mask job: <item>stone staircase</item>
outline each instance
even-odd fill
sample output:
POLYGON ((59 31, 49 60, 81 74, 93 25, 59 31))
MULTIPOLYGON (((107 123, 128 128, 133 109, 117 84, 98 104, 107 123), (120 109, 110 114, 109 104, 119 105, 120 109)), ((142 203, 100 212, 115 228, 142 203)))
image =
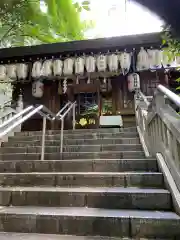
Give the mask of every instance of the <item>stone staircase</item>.
POLYGON ((174 211, 170 192, 165 187, 162 173, 158 169, 157 161, 150 158, 146 159, 144 154, 135 128, 127 128, 123 129, 110 129, 65 131, 64 142, 64 153, 60 155, 60 131, 48 131, 46 137, 45 160, 40 161, 41 143, 41 132, 25 132, 17 133, 14 137, 10 137, 8 142, 2 144, 0 158, 0 240, 90 240, 143 239, 180 239, 180 218, 174 211))

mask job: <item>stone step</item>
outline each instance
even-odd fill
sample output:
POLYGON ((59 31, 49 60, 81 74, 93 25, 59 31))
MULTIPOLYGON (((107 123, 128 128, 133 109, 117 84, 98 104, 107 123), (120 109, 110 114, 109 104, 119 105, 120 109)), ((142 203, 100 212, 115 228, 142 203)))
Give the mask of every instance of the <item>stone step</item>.
MULTIPOLYGON (((0 239, 3 240, 135 240, 131 238, 122 238, 106 237, 98 236, 100 237, 92 236, 73 236, 63 235, 49 234, 45 234, 27 233, 0 233, 0 239)), ((144 238, 141 240, 149 240, 144 238)), ((157 239, 160 240, 164 240, 162 239, 157 239)), ((152 238, 151 240, 153 240, 152 238)))
POLYGON ((81 172, 72 172, 60 173, 49 173, 0 173, 0 186, 59 186, 63 187, 84 186, 89 186, 94 187, 92 186, 110 187, 114 186, 119 187, 142 187, 159 188, 163 188, 164 186, 163 176, 162 173, 138 172, 124 172, 120 173, 114 172, 85 172, 87 173, 81 172))
MULTIPOLYGON (((136 240, 134 239, 136 238, 120 238, 110 237, 106 237, 98 236, 100 237, 94 236, 77 236, 63 235, 49 234, 45 234, 27 233, 0 233, 0 239, 3 240, 136 240)), ((170 239, 162 239, 158 238, 154 239, 140 238, 138 240, 172 240, 170 239)))
MULTIPOLYGON (((92 133, 84 132, 83 134, 77 133, 79 134, 65 134, 64 136, 64 140, 73 139, 90 139, 97 140, 95 139, 113 138, 134 138, 139 137, 137 132, 128 132, 110 133, 97 133, 99 132, 92 133)), ((13 137, 9 137, 9 141, 16 141, 14 142, 21 141, 27 141, 42 140, 42 134, 39 133, 39 135, 31 135, 29 136, 17 135, 13 137)), ((60 140, 61 136, 59 133, 55 134, 47 134, 46 132, 46 140, 60 140)))
MULTIPOLYGON (((73 129, 68 130, 64 130, 64 134, 78 134, 95 133, 113 133, 115 134, 121 132, 137 132, 137 131, 136 127, 129 127, 127 128, 107 128, 89 129, 79 129, 71 130, 73 129)), ((24 131, 22 132, 18 132, 14 134, 17 136, 26 136, 37 135, 41 135, 42 133, 42 131, 24 131)), ((46 130, 47 134, 60 134, 61 130, 46 130)))
MULTIPOLYGON (((101 139, 64 139, 64 145, 95 145, 112 144, 140 144, 140 142, 139 138, 105 138, 101 139)), ((41 146, 42 142, 41 140, 35 140, 33 141, 18 141, 20 142, 11 141, 2 143, 2 147, 14 147, 37 146, 41 146)), ((60 140, 47 140, 45 143, 46 146, 60 146, 60 140)))
POLYGON ((94 236, 129 237, 139 239, 144 237, 149 238, 175 238, 180 239, 180 217, 174 213, 170 212, 158 211, 114 210, 82 207, 83 208, 75 208, 71 207, 69 208, 47 207, 25 207, 2 207, 0 210, 0 231, 7 232, 19 232, 34 233, 57 234, 88 236, 94 236))
MULTIPOLYGON (((60 152, 54 153, 45 153, 44 158, 46 160, 61 160, 66 159, 64 160, 79 159, 92 159, 90 160, 97 159, 144 159, 145 155, 143 151, 105 151, 101 152, 64 152, 61 154, 60 152)), ((7 154, 0 153, 0 160, 6 161, 7 160, 12 160, 10 161, 17 160, 25 160, 23 161, 32 160, 40 160, 41 158, 41 154, 39 153, 5 153, 7 154)))
MULTIPOLYGON (((107 145, 72 145, 64 146, 63 148, 63 152, 94 152, 113 151, 142 151, 142 147, 141 144, 111 144, 107 145)), ((10 153, 41 153, 42 147, 43 146, 35 146, 31 147, 27 146, 29 147, 4 147, 0 148, 0 152, 3 154, 10 153)), ((45 146, 45 153, 51 153, 60 152, 60 146, 45 146)))
POLYGON ((101 188, 79 187, 74 188, 56 187, 24 187, 4 188, 0 187, 0 206, 36 206, 59 207, 84 207, 116 209, 122 209, 155 210, 171 210, 172 206, 171 198, 170 194, 167 190, 161 189, 151 189, 129 188, 115 187, 117 188, 99 187, 101 188))
POLYGON ((114 172, 137 171, 154 172, 158 172, 157 159, 120 159, 122 160, 115 159, 111 159, 103 160, 105 159, 85 160, 70 160, 44 161, 38 160, 40 161, 0 161, 0 172, 23 172, 21 173, 30 172, 109 172, 114 172))

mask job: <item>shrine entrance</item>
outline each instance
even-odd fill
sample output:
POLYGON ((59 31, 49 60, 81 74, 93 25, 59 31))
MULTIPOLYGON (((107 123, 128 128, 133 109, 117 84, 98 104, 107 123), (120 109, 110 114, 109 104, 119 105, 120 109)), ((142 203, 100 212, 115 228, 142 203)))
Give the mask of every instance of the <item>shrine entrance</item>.
POLYGON ((80 93, 75 95, 75 99, 77 104, 76 113, 76 128, 87 128, 87 129, 91 128, 95 128, 99 127, 99 114, 98 97, 98 93, 96 92, 92 93, 90 92, 88 93, 80 93))

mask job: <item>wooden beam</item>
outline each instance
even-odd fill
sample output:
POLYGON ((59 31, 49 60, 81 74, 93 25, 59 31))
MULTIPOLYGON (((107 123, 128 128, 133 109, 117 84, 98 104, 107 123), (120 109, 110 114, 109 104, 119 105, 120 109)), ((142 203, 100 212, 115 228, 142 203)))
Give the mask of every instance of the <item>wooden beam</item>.
POLYGON ((116 50, 120 50, 138 48, 142 46, 147 47, 160 47, 162 41, 161 38, 160 33, 152 33, 148 34, 142 34, 126 36, 108 38, 104 38, 89 40, 77 41, 49 44, 44 44, 36 46, 26 47, 18 47, 12 48, 0 49, 0 62, 6 63, 9 59, 11 62, 15 61, 22 61, 23 58, 26 61, 34 61, 38 58, 49 57, 53 56, 58 57, 61 55, 70 55, 86 53, 87 54, 91 52, 97 53, 98 51, 105 52, 109 50, 115 51, 116 50))

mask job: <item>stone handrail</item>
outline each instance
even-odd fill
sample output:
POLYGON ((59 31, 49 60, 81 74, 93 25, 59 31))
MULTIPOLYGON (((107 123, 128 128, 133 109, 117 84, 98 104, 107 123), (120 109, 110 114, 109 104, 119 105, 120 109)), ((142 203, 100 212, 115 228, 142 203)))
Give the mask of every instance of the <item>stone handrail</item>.
MULTIPOLYGON (((1 126, 3 123, 9 120, 19 112, 21 112, 23 109, 23 104, 22 97, 20 94, 19 99, 17 103, 17 107, 16 104, 12 104, 12 102, 10 101, 5 102, 4 104, 0 106, 0 133, 3 130, 1 126)), ((16 128, 3 139, 3 141, 7 141, 8 140, 8 136, 13 136, 15 132, 20 132, 21 130, 21 125, 20 125, 16 128)), ((19 119, 22 118, 21 116, 19 119)))
POLYGON ((159 85, 155 93, 154 97, 148 97, 144 96, 141 92, 136 92, 135 97, 135 107, 137 126, 138 131, 143 148, 145 153, 147 157, 152 156, 157 156, 159 153, 163 158, 180 192, 180 116, 172 106, 172 101, 179 109, 180 105, 180 97, 172 92, 168 89, 161 85, 159 85))

